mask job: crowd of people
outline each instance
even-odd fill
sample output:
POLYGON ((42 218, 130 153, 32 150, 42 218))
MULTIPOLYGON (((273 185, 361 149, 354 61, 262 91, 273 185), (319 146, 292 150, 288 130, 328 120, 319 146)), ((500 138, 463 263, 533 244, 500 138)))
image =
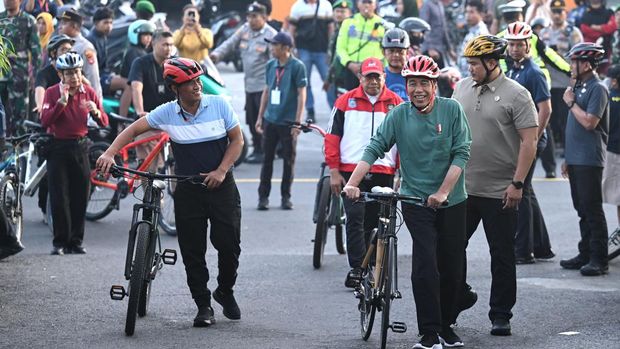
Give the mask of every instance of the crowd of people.
MULTIPOLYGON (((224 307, 224 316, 236 320, 242 316, 233 294, 239 262, 241 206, 232 168, 244 142, 238 117, 223 97, 202 95, 203 60, 218 62, 234 51, 240 51, 244 69, 246 122, 251 132, 252 153, 246 161, 261 165, 257 209, 268 211, 274 158, 283 158, 280 209, 291 210, 298 129, 289 127, 291 123, 316 122, 319 93, 310 84, 313 67, 317 68, 331 113, 325 144, 325 160, 330 170, 330 186, 335 195, 344 190, 349 271, 344 286, 356 289, 363 272, 360 268, 371 230, 377 226, 377 206, 352 204, 361 192, 378 185, 398 188, 402 193, 428 198, 425 206, 402 203, 403 218, 413 238, 412 283, 421 340, 413 347, 431 349, 464 346, 452 327, 460 313, 477 302, 477 294, 467 282, 466 244, 482 222, 490 249, 492 280, 489 315, 492 335, 511 335, 512 309, 517 301, 516 265, 555 258, 544 216, 532 185, 535 163, 540 156, 547 178, 556 178, 556 153, 562 153, 561 174, 568 178, 581 236, 576 257, 559 261, 562 268, 579 270, 585 277, 608 273, 607 249, 608 229, 602 203, 616 205, 620 223, 620 9, 609 9, 603 0, 589 0, 569 10, 563 0, 465 1, 459 5, 464 17, 444 0, 408 1, 394 1, 400 17, 390 22, 379 16, 377 0, 296 0, 282 26, 270 18, 272 3, 267 0, 254 1, 247 8, 246 22, 227 40, 214 49, 213 33, 200 25, 200 8, 190 4, 183 8, 182 26, 174 32, 151 20, 156 8, 147 0, 134 3, 138 19, 128 27, 128 45, 118 73, 110 66, 108 37, 112 31, 114 12, 102 6, 93 14, 90 34, 82 36, 83 16, 71 8, 57 8, 57 2, 4 0, 6 12, 0 13, 0 34, 15 44, 11 70, 0 77, 2 136, 20 133, 22 120, 37 118, 54 137, 47 161, 54 236, 52 254, 87 253, 82 244, 89 183, 85 140, 89 118, 102 128, 109 124, 101 103, 104 96, 116 95, 120 100, 120 115, 128 115, 131 106, 138 120, 121 132, 96 165, 104 173, 114 164, 114 154, 131 140, 164 131, 170 135, 177 173, 206 176, 203 184, 179 183, 174 197, 179 244, 187 274, 187 282, 198 309, 193 325, 200 327, 215 323, 211 296, 224 307), (207 223, 211 224, 211 240, 218 253, 218 287, 213 293, 206 287, 210 276, 205 262, 207 223)), ((24 248, 8 230, 0 236, 0 258, 6 258, 24 248)))

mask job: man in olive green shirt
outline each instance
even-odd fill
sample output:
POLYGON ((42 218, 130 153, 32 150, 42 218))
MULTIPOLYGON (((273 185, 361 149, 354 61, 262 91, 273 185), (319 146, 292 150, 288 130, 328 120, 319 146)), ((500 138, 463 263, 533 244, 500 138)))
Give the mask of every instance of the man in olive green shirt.
MULTIPOLYGON (((466 46, 464 52, 471 76, 459 82, 455 89, 453 98, 460 102, 470 123, 472 134, 471 157, 467 166, 465 180, 468 194, 467 205, 467 239, 471 237, 482 219, 490 251, 492 279, 489 317, 492 322, 491 335, 511 335, 510 320, 512 316, 511 310, 516 302, 516 273, 514 249, 514 241, 517 224, 517 208, 522 196, 523 182, 534 159, 537 142, 537 111, 528 90, 515 81, 506 77, 498 65, 507 45, 506 40, 490 35, 482 35, 471 40, 466 46)), ((460 311, 470 307, 476 302, 474 298, 468 305, 461 301, 460 311)), ((470 289, 463 277, 464 291, 470 289)))
POLYGON ((466 194, 463 171, 469 158, 471 136, 466 117, 460 105, 452 99, 436 97, 439 68, 432 58, 421 55, 410 58, 403 69, 410 101, 401 104, 389 112, 373 137, 344 189, 349 198, 354 199, 359 196, 359 184, 377 158, 382 157, 396 143, 399 153, 401 165, 402 194, 428 198, 423 206, 402 202, 403 218, 413 238, 412 280, 419 331, 423 338, 412 348, 430 348, 441 347, 440 342, 448 347, 463 346, 462 341, 450 327, 451 321, 456 315, 462 277, 465 245, 466 194), (447 206, 440 206, 447 201, 447 206))

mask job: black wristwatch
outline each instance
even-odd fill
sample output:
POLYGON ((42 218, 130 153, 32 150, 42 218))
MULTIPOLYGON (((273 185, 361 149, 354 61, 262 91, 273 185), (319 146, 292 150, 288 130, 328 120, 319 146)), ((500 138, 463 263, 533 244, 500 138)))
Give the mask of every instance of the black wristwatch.
POLYGON ((511 183, 516 189, 520 190, 522 189, 524 184, 523 183, 522 181, 512 181, 511 183))

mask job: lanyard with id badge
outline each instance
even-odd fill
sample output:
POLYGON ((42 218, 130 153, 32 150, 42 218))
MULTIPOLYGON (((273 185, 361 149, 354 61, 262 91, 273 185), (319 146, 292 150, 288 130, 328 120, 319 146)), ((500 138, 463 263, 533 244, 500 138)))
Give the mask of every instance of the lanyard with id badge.
POLYGON ((282 77, 284 74, 285 67, 276 67, 276 85, 275 89, 272 90, 270 96, 270 101, 271 105, 280 105, 281 96, 281 92, 279 88, 282 77))

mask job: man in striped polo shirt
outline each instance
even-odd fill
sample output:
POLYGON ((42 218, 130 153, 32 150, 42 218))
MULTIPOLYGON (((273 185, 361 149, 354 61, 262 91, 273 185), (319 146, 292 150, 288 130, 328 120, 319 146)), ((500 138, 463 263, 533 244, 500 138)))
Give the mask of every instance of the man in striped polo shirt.
POLYGON ((228 102, 220 96, 203 95, 200 77, 204 72, 198 62, 183 58, 173 58, 164 63, 164 79, 177 96, 177 100, 162 104, 143 118, 139 119, 122 132, 97 162, 97 168, 106 173, 114 163, 113 157, 120 149, 142 133, 155 129, 164 131, 169 134, 175 159, 175 172, 180 175, 201 175, 206 177, 202 184, 183 182, 177 183, 174 199, 176 224, 179 244, 187 275, 187 282, 199 312, 194 320, 194 327, 205 327, 214 324, 214 313, 211 307, 211 293, 207 286, 209 275, 205 258, 207 245, 206 236, 209 221, 212 226, 210 237, 212 243, 218 252, 218 287, 213 293, 213 298, 223 306, 223 313, 228 319, 240 320, 240 311, 233 295, 233 287, 236 281, 240 250, 240 223, 241 213, 240 198, 231 169, 242 150, 243 140, 237 116, 228 102))

